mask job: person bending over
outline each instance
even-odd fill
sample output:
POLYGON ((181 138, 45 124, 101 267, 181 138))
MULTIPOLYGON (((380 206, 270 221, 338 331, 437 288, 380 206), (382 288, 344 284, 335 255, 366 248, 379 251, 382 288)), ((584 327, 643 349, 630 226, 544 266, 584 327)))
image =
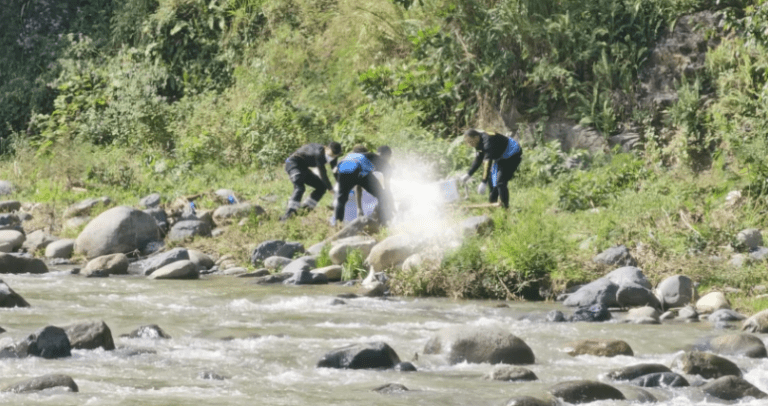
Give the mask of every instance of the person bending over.
POLYGON ((324 165, 329 164, 332 170, 336 165, 337 157, 341 155, 341 145, 337 142, 331 142, 326 146, 316 143, 305 144, 288 157, 285 162, 285 169, 289 176, 294 188, 285 213, 279 220, 284 221, 296 214, 299 208, 314 209, 327 190, 333 190, 324 165), (305 185, 309 185, 314 189, 308 198, 301 204, 301 200, 305 190, 305 185), (309 168, 318 168, 319 177, 309 168))
POLYGON ((351 153, 340 160, 336 168, 338 191, 336 195, 334 216, 332 223, 339 224, 343 221, 345 213, 345 207, 348 200, 349 194, 353 187, 356 188, 356 199, 358 215, 362 215, 362 208, 361 199, 362 193, 361 189, 364 189, 378 200, 379 218, 382 224, 386 224, 390 219, 392 214, 392 199, 389 189, 383 187, 373 172, 378 171, 384 174, 385 185, 389 184, 390 168, 389 161, 391 157, 391 149, 385 146, 379 148, 379 154, 371 153, 363 146, 356 146, 351 153))
POLYGON ((522 150, 520 146, 514 139, 500 134, 490 133, 476 129, 469 129, 464 132, 464 139, 465 143, 476 150, 476 156, 467 174, 463 175, 461 179, 465 183, 483 164, 483 172, 482 181, 478 188, 478 192, 485 193, 486 185, 490 185, 489 202, 494 204, 500 199, 502 207, 507 208, 509 204, 509 193, 507 184, 512 179, 522 160, 522 150))

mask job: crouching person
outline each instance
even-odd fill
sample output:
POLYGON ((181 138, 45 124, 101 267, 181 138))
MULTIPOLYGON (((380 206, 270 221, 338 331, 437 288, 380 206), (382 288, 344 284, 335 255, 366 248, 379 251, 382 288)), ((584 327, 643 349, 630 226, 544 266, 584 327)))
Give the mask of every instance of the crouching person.
POLYGON ((325 164, 328 163, 333 171, 336 164, 337 157, 341 155, 341 145, 337 142, 332 142, 325 146, 316 143, 306 144, 288 157, 285 162, 285 169, 289 176, 294 188, 285 213, 279 220, 284 221, 296 214, 299 208, 314 209, 327 190, 332 190, 332 186, 326 172, 325 164), (306 189, 305 185, 309 185, 314 189, 306 200, 300 203, 306 189), (319 177, 309 169, 317 168, 320 175, 319 177))
POLYGON ((388 147, 384 149, 382 154, 369 153, 364 146, 356 146, 352 152, 339 161, 336 169, 338 190, 335 201, 334 217, 332 219, 332 224, 341 224, 345 216, 345 208, 351 189, 356 188, 355 193, 357 202, 358 214, 362 214, 361 202, 362 188, 378 200, 379 221, 383 224, 388 224, 393 214, 393 201, 389 190, 384 188, 374 174, 373 171, 383 171, 386 180, 389 175, 389 160, 391 156, 391 151, 388 147))

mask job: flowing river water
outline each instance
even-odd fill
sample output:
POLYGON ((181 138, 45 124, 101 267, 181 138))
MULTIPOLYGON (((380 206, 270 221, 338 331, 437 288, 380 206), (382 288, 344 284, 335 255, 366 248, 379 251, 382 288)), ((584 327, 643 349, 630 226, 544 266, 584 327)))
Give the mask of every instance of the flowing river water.
MULTIPOLYGON (((487 301, 460 301, 432 298, 357 298, 338 301, 337 295, 355 291, 339 285, 311 286, 254 285, 244 278, 209 276, 189 281, 162 281, 133 276, 101 278, 86 278, 66 272, 53 272, 43 275, 3 275, 3 280, 32 305, 28 308, 0 309, 0 326, 8 330, 0 336, 0 347, 10 345, 46 325, 63 326, 77 322, 103 320, 111 329, 117 350, 74 350, 71 358, 49 360, 35 357, 0 360, 0 386, 47 374, 67 374, 80 386, 77 394, 55 389, 25 394, 0 393, 0 404, 31 405, 389 405, 503 405, 508 398, 518 395, 540 395, 555 383, 575 379, 601 380, 610 369, 646 362, 670 364, 685 347, 704 337, 733 331, 715 330, 710 323, 639 325, 618 323, 546 323, 545 314, 555 308, 570 313, 559 304, 487 301), (529 383, 502 382, 483 379, 494 367, 487 364, 449 364, 439 356, 422 354, 425 343, 441 328, 459 325, 469 329, 498 323, 525 341, 534 351, 536 363, 528 366, 540 379, 529 383), (381 341, 388 343, 403 361, 411 361, 419 371, 409 372, 315 368, 322 355, 345 344, 381 341), (587 356, 571 357, 562 350, 567 342, 585 338, 611 338, 627 341, 636 356, 600 357, 587 356), (131 338, 119 337, 147 324, 158 324, 172 339, 131 338), (410 390, 388 395, 371 390, 389 383, 402 384, 410 390), (205 379, 204 373, 215 373, 224 379, 205 379)), ((706 398, 694 387, 677 389, 647 389, 664 405, 716 405, 724 402, 706 398)), ((768 393, 768 360, 731 357, 745 372, 744 378, 768 393)), ((592 402, 592 405, 629 405, 628 401, 592 402)), ((746 405, 765 405, 765 399, 741 401, 746 405)), ((686 376, 695 385, 697 377, 686 376)))

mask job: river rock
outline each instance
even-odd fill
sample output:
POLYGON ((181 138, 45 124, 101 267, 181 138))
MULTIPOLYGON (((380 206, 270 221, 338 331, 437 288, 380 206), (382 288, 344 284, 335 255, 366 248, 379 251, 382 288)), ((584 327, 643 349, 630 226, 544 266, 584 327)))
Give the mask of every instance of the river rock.
POLYGON ((223 225, 228 224, 234 220, 244 218, 248 218, 251 216, 260 216, 267 212, 260 206, 252 203, 240 203, 238 204, 229 204, 216 208, 212 215, 213 221, 218 225, 223 225))
POLYGON ((491 232, 494 228, 494 222, 492 218, 488 216, 483 215, 481 216, 476 216, 468 218, 462 221, 459 227, 463 236, 467 237, 475 235, 485 235, 491 232))
POLYGON ((158 193, 153 193, 140 199, 139 205, 145 209, 157 208, 161 202, 161 195, 158 193))
POLYGON ((677 310, 677 319, 688 322, 695 322, 699 321, 700 317, 694 306, 689 304, 677 310))
POLYGON ((292 261, 288 264, 283 267, 281 273, 293 274, 294 273, 309 271, 315 268, 316 264, 316 258, 309 256, 305 256, 299 258, 292 261))
MULTIPOLYGON (((759 312, 748 318, 742 325, 742 331, 753 333, 768 333, 768 309, 759 312)), ((0 273, 2 272, 2 268, 0 268, 0 273)))
POLYGON ((47 326, 28 336, 22 341, 12 346, 3 348, 0 352, 0 359, 5 358, 20 358, 30 356, 36 356, 49 359, 67 357, 71 356, 71 346, 65 331, 59 327, 51 326, 47 326))
POLYGON ((26 307, 30 307, 29 303, 24 299, 4 282, 0 279, 0 308, 26 307))
POLYGON ((259 265, 267 258, 273 256, 280 256, 288 258, 293 258, 295 254, 305 252, 303 244, 296 242, 286 242, 282 240, 269 240, 271 241, 266 241, 258 245, 253 251, 251 255, 251 263, 254 265, 259 265))
POLYGON ((745 356, 751 358, 763 358, 768 357, 768 353, 763 342, 759 337, 746 333, 738 333, 719 336, 711 339, 706 342, 703 349, 708 349, 718 354, 725 355, 745 356))
POLYGON ((339 265, 345 263, 347 255, 351 250, 357 250, 361 252, 362 258, 366 258, 377 243, 375 239, 363 236, 355 236, 337 240, 333 242, 329 252, 329 256, 333 264, 339 265))
POLYGON ((574 307, 587 307, 598 304, 608 307, 617 307, 616 294, 618 291, 619 286, 606 278, 601 278, 581 287, 575 292, 568 296, 563 303, 565 306, 574 307))
POLYGON ((215 262, 210 256, 198 250, 192 249, 188 249, 188 259, 197 265, 198 270, 202 272, 202 271, 207 270, 213 267, 215 262))
POLYGON ((311 271, 314 274, 323 274, 328 282, 340 281, 342 277, 342 273, 343 269, 341 265, 331 265, 329 266, 315 269, 311 271))
POLYGON ((645 375, 656 373, 672 372, 668 367, 662 364, 644 363, 642 364, 637 364, 622 368, 611 370, 607 375, 608 379, 617 380, 630 381, 645 375))
POLYGON ((190 260, 189 252, 186 248, 178 247, 165 252, 156 253, 144 259, 131 263, 128 268, 128 272, 132 274, 139 275, 149 276, 158 269, 172 263, 184 260, 190 260))
POLYGON ((637 285, 651 290, 652 286, 640 268, 633 266, 623 266, 612 271, 603 277, 620 286, 627 285, 637 285))
POLYGON ((287 280, 293 276, 293 274, 285 273, 279 273, 277 274, 267 275, 258 277, 254 277, 253 283, 261 285, 266 284, 273 284, 282 283, 287 280))
POLYGON ((501 364, 494 367, 494 368, 485 378, 490 380, 503 381, 532 381, 539 380, 535 373, 527 368, 501 364))
POLYGON ((474 363, 506 364, 517 365, 534 363, 535 358, 531 349, 524 341, 500 327, 485 327, 467 328, 462 326, 444 328, 437 332, 426 344, 424 348, 424 354, 444 354, 451 365, 463 362, 474 363))
POLYGON ((169 227, 169 223, 168 216, 165 210, 159 207, 144 209, 143 212, 151 216, 155 221, 158 227, 163 235, 167 234, 169 227))
POLYGON ((405 361, 407 362, 400 362, 394 366, 394 370, 400 372, 416 372, 417 370, 415 366, 410 362, 405 361))
POLYGON ((516 396, 509 399, 504 403, 504 406, 556 406, 557 402, 553 399, 546 400, 530 396, 516 396))
POLYGON ((696 309, 700 314, 705 313, 711 313, 717 310, 724 309, 730 309, 731 307, 730 303, 726 297, 722 292, 710 292, 699 299, 696 303, 696 309))
POLYGON ((0 253, 0 274, 4 273, 17 274, 23 274, 27 273, 32 274, 40 274, 48 272, 48 267, 42 260, 26 256, 18 255, 11 253, 0 253))
POLYGON ((712 396, 725 400, 737 400, 746 397, 753 397, 757 399, 765 399, 768 395, 747 381, 740 377, 739 376, 724 376, 703 385, 699 388, 704 392, 712 396))
POLYGON ((317 368, 356 369, 390 369, 400 362, 400 359, 396 352, 387 344, 383 342, 373 342, 361 344, 353 344, 343 347, 335 349, 325 355, 317 364, 317 368))
POLYGON ((658 402, 658 399, 652 394, 646 390, 641 387, 625 385, 618 388, 623 394, 628 403, 633 405, 638 404, 652 404, 658 402))
POLYGON ((708 321, 713 322, 711 323, 740 321, 745 319, 745 316, 737 312, 730 309, 721 309, 715 311, 707 317, 708 321))
POLYGON ((637 265, 637 261, 632 256, 627 247, 623 245, 609 248, 593 258, 593 262, 601 264, 616 266, 634 267, 637 265))
POLYGON ((613 357, 618 355, 635 356, 631 348, 625 341, 608 339, 586 339, 576 341, 566 344, 566 351, 570 356, 589 355, 609 357, 613 357))
POLYGON ((328 284, 328 279, 325 274, 320 274, 314 273, 309 269, 305 269, 298 272, 291 273, 291 277, 283 281, 283 284, 292 285, 307 285, 328 284))
POLYGON ((390 383, 373 389, 372 391, 382 394, 389 394, 406 392, 410 389, 401 384, 395 383, 390 383))
POLYGON ((596 305, 581 307, 574 312, 574 314, 569 317, 569 321, 574 322, 584 321, 585 322, 601 322, 611 320, 612 316, 610 312, 606 306, 597 303, 596 305))
POLYGON ((575 404, 588 403, 600 400, 624 400, 625 398, 622 392, 610 385, 601 382, 585 380, 579 380, 575 381, 567 381, 556 384, 548 390, 554 396, 562 399, 566 402, 575 404))
POLYGON ((45 257, 50 258, 71 258, 74 251, 75 239, 61 239, 56 241, 51 242, 46 248, 45 253, 45 257))
POLYGON ((761 233, 759 229, 751 228, 740 231, 737 235, 736 238, 739 244, 743 246, 748 251, 754 250, 763 245, 763 238, 761 233))
POLYGON ((83 349, 90 350, 98 348, 102 348, 107 351, 115 350, 115 346, 111 331, 104 321, 95 321, 93 322, 78 323, 63 327, 70 342, 72 348, 77 349, 83 349))
POLYGON ((567 320, 563 312, 558 310, 553 310, 549 312, 548 312, 546 316, 546 320, 549 322, 566 322, 567 320))
POLYGON ((0 196, 6 196, 11 194, 15 192, 15 187, 11 182, 4 180, 0 180, 0 196))
POLYGON ((26 238, 22 232, 15 230, 8 229, 4 230, 0 230, 0 243, 6 243, 11 245, 11 251, 15 251, 19 250, 22 246, 26 238))
POLYGON ((49 244, 57 240, 56 237, 46 233, 42 230, 37 230, 26 235, 26 238, 22 245, 23 249, 30 253, 34 253, 39 250, 45 248, 49 244))
POLYGON ((150 279, 199 279, 199 272, 196 264, 188 260, 182 260, 180 261, 173 262, 158 269, 151 273, 147 278, 150 279))
POLYGON ((7 386, 0 391, 4 392, 23 393, 34 392, 57 387, 63 387, 72 392, 78 392, 78 386, 70 376, 58 374, 49 374, 19 382, 7 386))
POLYGON ((80 273, 87 277, 105 277, 111 275, 118 275, 127 274, 129 264, 127 256, 121 253, 113 254, 101 256, 93 259, 87 263, 85 267, 80 273))
POLYGON ((695 288, 691 279, 686 276, 680 275, 676 275, 667 278, 660 283, 656 289, 656 293, 664 309, 667 309, 673 307, 682 307, 691 302, 695 296, 695 288))
POLYGON ((738 366, 731 361, 727 359, 714 354, 696 351, 691 351, 683 354, 676 358, 673 364, 685 373, 692 375, 700 375, 706 379, 718 378, 723 376, 730 375, 741 377, 742 373, 738 366))
POLYGON ((265 259, 263 263, 265 268, 272 270, 279 270, 294 261, 289 258, 284 257, 274 255, 276 256, 271 256, 265 259))
POLYGON ((627 313, 627 317, 623 321, 636 324, 660 324, 660 315, 659 311, 655 308, 650 306, 645 306, 637 308, 630 309, 627 313))
POLYGON ((88 258, 94 258, 99 256, 117 253, 128 253, 136 250, 143 251, 149 243, 161 240, 160 231, 154 219, 149 215, 141 211, 125 206, 119 206, 108 210, 98 216, 89 223, 76 239, 75 252, 84 254, 88 258))
POLYGON ((141 326, 135 330, 128 334, 120 336, 122 337, 133 338, 165 339, 169 339, 172 337, 161 328, 157 324, 147 325, 141 326))
POLYGON ((197 219, 188 219, 176 222, 171 228, 168 234, 168 239, 172 241, 179 241, 193 238, 198 236, 203 237, 211 237, 211 226, 209 222, 197 219))
POLYGON ((620 285, 616 293, 616 300, 619 305, 624 308, 643 306, 648 306, 654 308, 660 309, 661 305, 658 299, 651 290, 637 284, 623 284, 625 285, 620 285))
POLYGON ((630 382, 634 385, 642 387, 685 387, 690 386, 687 380, 680 375, 673 372, 658 372, 656 373, 647 374, 634 379, 630 382))
POLYGON ((388 268, 401 264, 411 255, 420 250, 421 244, 414 238, 407 234, 398 234, 385 239, 374 246, 365 260, 365 264, 369 265, 375 273, 380 272, 388 268))
POLYGON ((105 196, 98 198, 90 198, 82 201, 69 207, 64 211, 63 216, 66 219, 70 218, 77 217, 85 216, 90 214, 92 209, 99 205, 103 205, 105 206, 111 204, 111 199, 105 196))

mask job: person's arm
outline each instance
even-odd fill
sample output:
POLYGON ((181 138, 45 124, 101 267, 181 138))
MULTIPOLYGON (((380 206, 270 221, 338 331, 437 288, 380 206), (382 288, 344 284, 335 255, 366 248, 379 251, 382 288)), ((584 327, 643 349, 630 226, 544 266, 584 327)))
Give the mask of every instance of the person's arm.
POLYGON ((363 191, 361 186, 357 185, 356 187, 355 185, 355 197, 357 209, 357 216, 360 217, 364 216, 364 213, 362 203, 362 193, 363 191))
POLYGON ((480 167, 484 160, 485 155, 483 151, 482 150, 478 150, 477 152, 476 150, 476 155, 474 160, 467 174, 471 177, 480 167))

